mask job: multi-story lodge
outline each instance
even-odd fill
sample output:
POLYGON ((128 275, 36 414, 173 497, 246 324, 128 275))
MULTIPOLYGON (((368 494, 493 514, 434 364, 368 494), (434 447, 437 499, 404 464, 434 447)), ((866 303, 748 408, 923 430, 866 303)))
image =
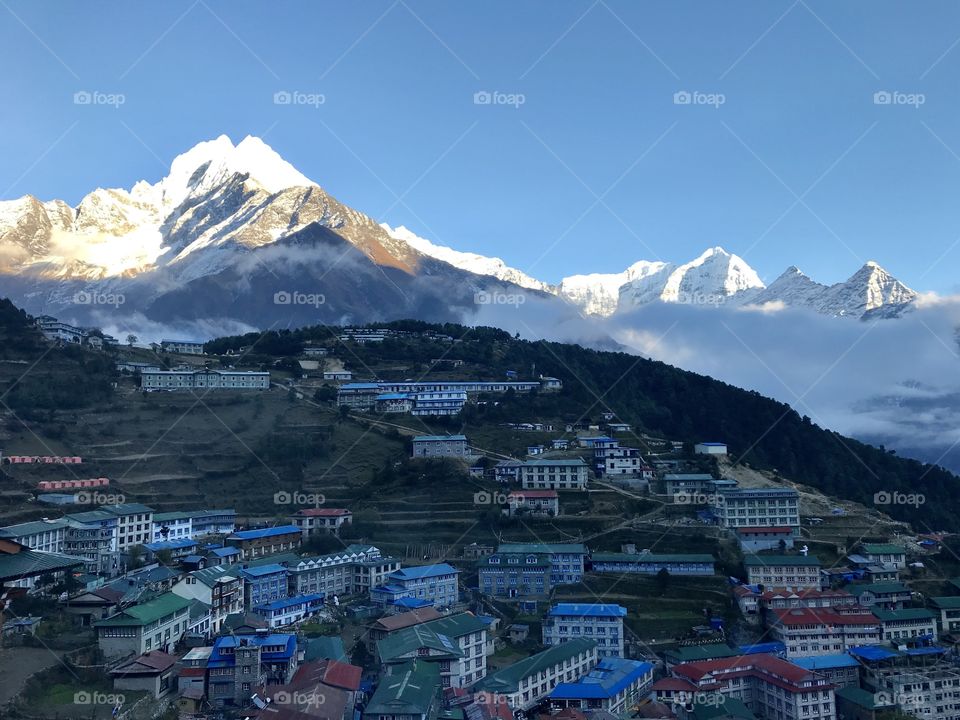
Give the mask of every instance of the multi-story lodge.
POLYGON ((373 588, 370 594, 373 601, 377 604, 383 606, 394 604, 399 600, 410 599, 425 601, 437 607, 447 607, 458 602, 459 598, 458 577, 460 571, 446 563, 398 569, 386 576, 384 584, 373 588))
POLYGON ((377 643, 377 654, 381 663, 386 664, 402 663, 415 658, 440 664, 440 676, 443 687, 469 687, 486 676, 487 624, 471 613, 465 612, 414 625, 387 635, 377 643))
POLYGON ((468 442, 465 435, 423 435, 414 437, 412 441, 412 458, 457 457, 465 457, 470 454, 468 442))
POLYGON ((609 572, 655 575, 664 569, 672 575, 701 576, 715 575, 715 558, 708 554, 656 554, 647 552, 633 553, 595 552, 590 557, 591 571, 600 573, 609 572))
POLYGON ((200 355, 204 355, 204 343, 200 341, 190 340, 179 340, 163 339, 160 343, 161 351, 181 354, 200 355))
POLYGON ((292 525, 288 525, 262 529, 239 531, 227 536, 225 542, 239 549, 243 560, 279 553, 296 548, 301 544, 302 534, 301 529, 292 525))
MULTIPOLYGON (((673 677, 688 683, 680 691, 686 702, 693 703, 696 696, 717 693, 723 698, 740 699, 755 716, 764 720, 784 720, 788 718, 808 720, 835 720, 836 709, 833 685, 821 675, 769 654, 750 654, 715 660, 681 664, 672 668, 673 677)), ((719 711, 724 711, 724 702, 715 704, 719 711)))
POLYGON ((881 608, 891 610, 901 609, 911 602, 912 592, 908 587, 899 582, 883 582, 879 583, 856 583, 848 585, 845 589, 855 597, 860 605, 868 607, 881 608))
POLYGON ((556 517, 559 513, 559 497, 556 490, 519 490, 510 492, 507 496, 507 502, 504 512, 510 516, 523 515, 523 514, 556 517))
POLYGON ((145 369, 141 371, 141 388, 145 390, 187 390, 196 389, 217 390, 230 389, 253 390, 265 390, 270 388, 270 373, 257 371, 237 371, 202 369, 186 369, 164 370, 145 369))
POLYGON ((295 635, 286 633, 227 634, 217 638, 207 663, 208 679, 208 700, 218 708, 226 705, 245 707, 256 688, 272 685, 284 685, 291 680, 297 667, 297 644, 295 635))
POLYGON ((244 606, 248 608, 265 603, 287 598, 289 594, 288 585, 288 568, 277 563, 270 563, 239 569, 239 575, 244 579, 244 606))
POLYGON ((764 527, 736 527, 736 537, 742 551, 746 553, 753 553, 766 550, 788 550, 794 548, 794 529, 788 526, 776 527, 768 526, 764 527))
POLYGON ((189 600, 198 600, 210 607, 210 625, 212 634, 219 633, 224 621, 228 615, 244 611, 243 581, 239 574, 239 569, 228 568, 221 566, 214 566, 192 572, 178 580, 172 588, 172 592, 189 600))
POLYGON ((800 530, 799 497, 797 491, 789 488, 737 488, 720 490, 716 493, 711 508, 720 525, 733 529, 741 527, 790 527, 797 536, 800 530))
POLYGON ((581 490, 586 488, 588 466, 581 458, 562 460, 533 460, 522 463, 519 468, 519 478, 523 488, 528 489, 581 490))
POLYGON ((873 608, 872 612, 879 620, 881 627, 881 641, 898 645, 903 644, 907 641, 919 639, 937 641, 937 618, 931 611, 921 608, 908 608, 896 610, 873 608))
POLYGON ((305 539, 311 535, 319 533, 336 533, 342 525, 352 522, 352 511, 342 508, 305 508, 297 511, 290 516, 291 523, 300 528, 305 539))
POLYGON ((365 708, 363 714, 364 720, 434 720, 439 714, 442 699, 441 690, 440 670, 438 664, 415 659, 401 664, 389 666, 365 708))
POLYGON ((190 620, 190 607, 193 601, 172 592, 166 592, 149 601, 129 607, 105 619, 94 623, 100 650, 108 657, 116 657, 141 654, 153 650, 171 653, 183 634, 187 631, 190 620))
POLYGON ((891 566, 899 570, 906 567, 906 552, 904 547, 889 543, 863 543, 859 545, 859 555, 866 559, 866 564, 886 566, 891 566))
POLYGON ((552 588, 552 563, 548 553, 498 552, 480 559, 478 571, 480 592, 491 597, 510 598, 539 598, 548 596, 552 588))
POLYGON ((324 594, 308 594, 282 598, 252 606, 251 611, 254 615, 261 616, 269 629, 282 628, 302 621, 319 613, 324 605, 324 594))
POLYGON ((371 410, 375 408, 377 397, 384 394, 405 394, 414 396, 433 393, 473 396, 483 393, 504 393, 510 390, 526 393, 541 389, 541 381, 434 381, 422 380, 417 382, 406 381, 392 382, 388 381, 347 383, 339 387, 337 404, 359 410, 371 410))
POLYGON ((909 651, 901 652, 889 647, 867 647, 855 649, 852 653, 860 662, 863 688, 870 693, 877 705, 894 705, 902 716, 932 720, 953 720, 960 715, 960 670, 954 663, 944 659, 947 651, 943 648, 933 646, 926 648, 927 652, 918 655, 909 651))
POLYGON ((117 548, 121 553, 136 545, 141 545, 152 541, 153 509, 139 503, 122 503, 124 504, 105 505, 100 509, 118 517, 117 528, 117 548))
POLYGON ((654 667, 652 663, 613 657, 602 658, 594 669, 574 682, 559 683, 549 695, 551 707, 568 708, 589 712, 603 710, 615 717, 622 717, 635 705, 643 700, 652 684, 654 667))
POLYGON ((747 574, 747 583, 753 585, 762 585, 766 587, 772 587, 796 589, 809 588, 820 588, 820 561, 816 556, 796 555, 749 555, 744 558, 744 564, 747 574))
POLYGON ((221 509, 205 510, 176 511, 153 514, 152 533, 154 541, 190 538, 195 539, 210 535, 221 535, 234 533, 236 513, 234 509, 221 509))
POLYGON ((939 626, 941 634, 953 634, 960 631, 960 597, 956 596, 946 596, 944 597, 935 597, 929 598, 930 604, 939 615, 939 626))
POLYGON ((623 657, 624 647, 623 619, 626 615, 626 608, 616 604, 596 603, 557 603, 547 613, 542 624, 542 636, 543 644, 548 646, 555 645, 577 638, 593 639, 597 644, 598 657, 623 657))
MULTIPOLYGON (((552 586, 578 583, 582 580, 587 549, 582 543, 503 543, 499 546, 497 554, 504 553, 511 555, 548 555, 551 565, 551 573, 550 582, 552 586)), ((492 554, 491 558, 497 557, 492 554)))
POLYGON ((826 655, 836 654, 857 646, 878 643, 881 639, 881 624, 877 617, 869 612, 852 610, 846 611, 823 608, 796 608, 785 610, 772 611, 768 618, 770 625, 769 633, 772 639, 783 643, 788 657, 826 655))
POLYGON ((596 642, 582 638, 570 640, 528 657, 488 675, 475 686, 475 690, 494 693, 504 697, 513 710, 528 710, 542 701, 561 683, 572 683, 588 673, 598 662, 596 642))
POLYGON ((287 566, 290 592, 295 595, 322 593, 328 598, 338 595, 368 595, 371 589, 386 583, 389 575, 400 569, 400 562, 394 558, 382 556, 380 550, 373 546, 351 544, 339 552, 313 557, 304 557, 287 566))

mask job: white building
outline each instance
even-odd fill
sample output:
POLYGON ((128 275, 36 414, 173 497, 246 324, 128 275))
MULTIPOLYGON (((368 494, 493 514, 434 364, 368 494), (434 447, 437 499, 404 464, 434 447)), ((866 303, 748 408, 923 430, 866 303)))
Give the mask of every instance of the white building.
POLYGON ((574 682, 594 668, 598 661, 597 647, 594 641, 582 638, 561 643, 490 674, 474 687, 475 691, 494 693, 504 698, 513 710, 527 710, 538 704, 550 694, 558 684, 574 682))
POLYGON ((572 460, 553 460, 547 459, 526 461, 519 466, 519 478, 523 489, 586 490, 588 465, 581 459, 577 458, 572 460))
POLYGON ((749 555, 744 558, 744 564, 747 574, 747 584, 793 589, 814 588, 820 589, 820 561, 816 556, 793 555, 749 555))
POLYGON ((188 340, 179 340, 163 339, 160 344, 161 348, 164 352, 169 352, 181 354, 200 355, 204 355, 204 343, 200 341, 188 340))
POLYGON ((696 444, 694 449, 696 454, 713 455, 727 455, 727 446, 725 443, 715 442, 702 442, 696 444))
POLYGON ((510 492, 507 497, 507 505, 504 512, 510 516, 527 514, 532 515, 556 517, 560 512, 558 492, 554 490, 521 490, 510 492))
POLYGON ((762 527, 769 526, 793 528, 795 536, 800 534, 799 495, 797 491, 789 488, 755 488, 745 489, 737 488, 720 490, 712 497, 711 509, 723 527, 735 529, 739 527, 762 527))
POLYGON ((197 370, 184 368, 176 370, 156 370, 146 369, 141 371, 141 388, 146 390, 228 389, 263 390, 270 388, 270 373, 254 371, 197 370))
POLYGON ((798 657, 840 654, 854 647, 879 643, 881 639, 881 623, 872 613, 854 609, 849 611, 826 608, 793 608, 770 611, 769 639, 782 642, 786 648, 787 657, 798 657))
POLYGON ((124 503, 113 505, 105 505, 100 509, 117 517, 117 548, 121 553, 137 545, 142 545, 153 541, 153 509, 139 503, 124 503))
POLYGON ((289 518, 292 524, 300 528, 306 540, 308 536, 321 532, 336 533, 341 526, 352 521, 352 511, 342 508, 304 508, 292 514, 289 518))
POLYGON ((469 453, 469 447, 467 439, 463 434, 457 435, 426 435, 414 437, 412 443, 412 458, 438 457, 466 457, 469 453))
POLYGON ((624 647, 623 619, 627 614, 626 608, 616 604, 596 603, 557 603, 549 610, 542 623, 542 637, 544 645, 556 645, 577 638, 593 639, 597 644, 598 657, 623 657, 624 647))

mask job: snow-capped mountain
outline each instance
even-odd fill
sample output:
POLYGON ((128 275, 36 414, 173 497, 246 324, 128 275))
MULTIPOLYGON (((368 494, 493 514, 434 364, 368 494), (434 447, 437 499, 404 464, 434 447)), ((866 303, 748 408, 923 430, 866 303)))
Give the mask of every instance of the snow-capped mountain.
POLYGON ((874 261, 869 261, 846 281, 829 286, 813 281, 793 265, 767 287, 757 292, 745 292, 733 298, 734 302, 751 306, 780 305, 794 307, 805 307, 826 315, 857 318, 882 316, 893 317, 899 314, 917 298, 918 294, 891 275, 874 261))
POLYGON ((490 276, 526 288, 548 292, 549 286, 519 270, 508 266, 501 258, 489 257, 473 253, 458 251, 451 248, 435 244, 417 235, 402 225, 394 229, 384 222, 380 226, 392 237, 406 243, 421 253, 443 261, 458 268, 477 275, 490 276))
POLYGON ((897 315, 912 303, 917 294, 871 262, 844 283, 825 287, 792 267, 767 288, 745 260, 716 246, 686 263, 640 260, 620 273, 572 275, 553 286, 507 264, 504 260, 437 245, 404 227, 392 228, 336 200, 258 138, 248 137, 236 145, 223 136, 195 146, 174 159, 166 176, 156 182, 139 181, 130 190, 97 188, 73 207, 60 200, 43 202, 31 196, 0 203, 0 269, 7 293, 33 311, 49 312, 78 320, 99 308, 77 307, 72 298, 80 291, 122 293, 127 303, 122 310, 156 319, 221 317, 267 327, 282 313, 287 321, 355 322, 403 317, 461 320, 499 308, 478 308, 485 303, 495 305, 499 296, 476 293, 500 287, 553 303, 562 317, 611 317, 654 303, 736 307, 756 305, 806 307, 823 314, 850 317, 897 315), (275 307, 273 294, 297 292, 324 297, 322 307, 275 307))

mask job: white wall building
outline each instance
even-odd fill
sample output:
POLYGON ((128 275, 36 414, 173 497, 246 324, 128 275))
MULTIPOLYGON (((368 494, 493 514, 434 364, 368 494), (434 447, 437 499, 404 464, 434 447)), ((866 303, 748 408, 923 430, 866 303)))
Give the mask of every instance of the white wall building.
POLYGON ((145 369, 141 371, 141 388, 147 390, 229 389, 264 390, 270 388, 270 373, 254 371, 196 370, 192 369, 162 370, 145 369))

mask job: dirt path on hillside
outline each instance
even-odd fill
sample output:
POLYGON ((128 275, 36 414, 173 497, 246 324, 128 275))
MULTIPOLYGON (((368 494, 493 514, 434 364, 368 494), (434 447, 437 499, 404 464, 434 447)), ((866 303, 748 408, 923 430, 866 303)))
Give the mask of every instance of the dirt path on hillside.
POLYGON ((42 648, 18 647, 0 648, 0 672, 4 678, 0 685, 0 708, 5 707, 8 703, 19 695, 28 679, 38 672, 46 669, 60 662, 61 653, 42 648))

